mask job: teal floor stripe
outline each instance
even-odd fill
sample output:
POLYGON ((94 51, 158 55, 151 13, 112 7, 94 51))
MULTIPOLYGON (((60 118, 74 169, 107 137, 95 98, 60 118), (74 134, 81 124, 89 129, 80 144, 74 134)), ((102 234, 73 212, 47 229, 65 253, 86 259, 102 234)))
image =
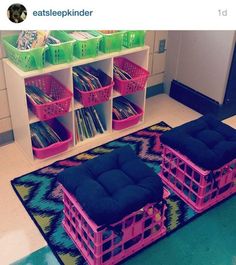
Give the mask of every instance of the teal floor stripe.
MULTIPOLYGON (((189 224, 178 230, 169 236, 155 243, 123 263, 125 265, 187 265, 236 265, 236 195, 230 199, 204 214, 200 216, 189 224)), ((11 265, 59 265, 49 247, 45 247, 20 260, 11 265)))
POLYGON ((20 260, 13 263, 10 265, 59 265, 58 261, 57 260, 51 250, 48 246, 46 246, 32 253, 24 258, 20 259, 20 260))

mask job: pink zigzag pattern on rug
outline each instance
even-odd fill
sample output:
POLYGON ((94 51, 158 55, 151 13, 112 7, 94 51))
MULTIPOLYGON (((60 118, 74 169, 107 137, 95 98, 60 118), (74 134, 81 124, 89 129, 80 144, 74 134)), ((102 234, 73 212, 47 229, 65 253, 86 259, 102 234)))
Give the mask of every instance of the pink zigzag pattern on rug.
POLYGON ((148 153, 149 141, 148 139, 142 138, 139 137, 139 138, 132 136, 127 136, 122 139, 128 142, 129 141, 134 141, 140 143, 141 143, 141 152, 139 153, 139 157, 142 159, 147 159, 151 161, 161 161, 161 159, 160 155, 156 155, 148 153))
POLYGON ((139 131, 138 133, 137 131, 137 135, 144 136, 154 136, 155 138, 155 145, 151 148, 156 152, 161 152, 160 136, 160 133, 156 132, 143 131, 139 131))

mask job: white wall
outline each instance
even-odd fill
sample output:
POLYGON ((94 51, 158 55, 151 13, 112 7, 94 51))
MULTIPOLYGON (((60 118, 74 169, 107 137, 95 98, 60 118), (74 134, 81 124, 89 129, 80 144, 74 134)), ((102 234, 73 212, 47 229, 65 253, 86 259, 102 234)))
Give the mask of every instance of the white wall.
POLYGON ((146 36, 146 44, 150 46, 149 66, 149 70, 150 74, 148 81, 148 87, 153 86, 157 84, 163 83, 164 79, 164 75, 166 58, 166 51, 162 53, 159 53, 159 41, 165 39, 167 44, 168 35, 168 31, 147 31, 146 36))
POLYGON ((221 104, 223 103, 226 86, 233 53, 235 32, 233 31, 181 31, 177 32, 169 32, 168 49, 166 69, 166 89, 168 90, 172 79, 175 79, 180 82, 215 100, 221 104))

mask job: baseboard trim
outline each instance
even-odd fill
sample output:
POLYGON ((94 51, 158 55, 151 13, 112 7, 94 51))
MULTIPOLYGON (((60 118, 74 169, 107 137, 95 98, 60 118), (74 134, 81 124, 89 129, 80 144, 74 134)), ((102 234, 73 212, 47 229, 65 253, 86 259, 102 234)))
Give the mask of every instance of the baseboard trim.
POLYGON ((170 93, 170 97, 171 97, 185 105, 202 114, 212 113, 213 114, 221 120, 228 118, 234 115, 236 115, 236 102, 232 102, 229 104, 224 104, 220 105, 219 103, 208 97, 185 85, 175 80, 173 80, 171 84, 170 93))
POLYGON ((165 84, 161 83, 153 86, 148 87, 147 90, 146 98, 152 97, 153 96, 164 93, 164 85, 165 84))
POLYGON ((13 132, 12 130, 8 131, 5 132, 1 133, 0 134, 0 146, 2 146, 13 142, 14 141, 14 137, 13 132))
POLYGON ((185 105, 202 114, 213 113, 217 113, 219 106, 217 102, 210 98, 185 85, 175 80, 173 80, 171 84, 170 93, 170 97, 171 97, 185 105))

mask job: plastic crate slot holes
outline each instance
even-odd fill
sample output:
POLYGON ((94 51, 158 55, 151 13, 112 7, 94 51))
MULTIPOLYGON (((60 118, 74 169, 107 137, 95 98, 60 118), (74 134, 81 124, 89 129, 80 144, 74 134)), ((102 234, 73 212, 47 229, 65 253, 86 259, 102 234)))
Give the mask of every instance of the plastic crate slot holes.
POLYGON ((200 212, 210 207, 215 204, 219 201, 229 196, 233 193, 233 178, 234 170, 231 165, 235 163, 234 161, 227 164, 218 170, 214 171, 214 178, 209 174, 212 172, 204 171, 195 165, 188 161, 186 157, 166 146, 164 146, 163 155, 163 161, 162 166, 161 176, 166 185, 173 189, 186 203, 190 204, 191 207, 198 212, 200 212), (176 155, 181 162, 183 166, 177 166, 177 174, 173 174, 171 170, 171 159, 176 155), (179 170, 182 174, 180 179, 178 172, 179 170))
MULTIPOLYGON (((159 237, 165 233, 164 224, 164 212, 162 213, 153 205, 151 205, 128 216, 113 226, 123 230, 124 235, 121 237, 117 236, 114 232, 108 228, 104 228, 102 231, 97 230, 98 228, 95 229, 92 224, 87 222, 87 240, 84 232, 80 233, 81 237, 81 245, 78 239, 76 244, 76 237, 72 237, 78 248, 79 248, 89 264, 107 264, 116 260, 117 262, 122 260, 122 259, 135 252, 143 246, 142 240, 144 240, 144 234, 146 230, 151 230, 150 235, 145 238, 145 246, 149 241, 151 242, 159 237), (95 234, 94 239, 91 235, 90 228, 95 234), (137 224, 141 228, 133 229, 137 224), (84 248, 83 241, 85 242, 87 249, 84 248)), ((67 227, 64 222, 65 229, 70 235, 71 231, 67 227)), ((85 222, 87 217, 83 216, 85 222)), ((78 204, 75 208, 78 209, 78 204)), ((73 204, 75 203, 72 199, 73 204)), ((63 194, 66 196, 66 193, 63 194)))

